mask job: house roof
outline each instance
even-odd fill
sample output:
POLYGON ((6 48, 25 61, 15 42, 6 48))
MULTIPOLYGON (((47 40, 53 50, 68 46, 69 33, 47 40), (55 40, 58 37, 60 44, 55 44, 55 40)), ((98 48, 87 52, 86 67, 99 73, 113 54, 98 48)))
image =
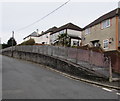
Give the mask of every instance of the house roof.
POLYGON ((41 36, 47 33, 55 31, 57 28, 55 25, 54 27, 50 28, 46 31, 39 35, 40 36, 41 36))
POLYGON ((38 37, 39 33, 34 31, 34 32, 29 35, 28 36, 23 39, 26 39, 28 37, 32 36, 33 37, 38 37))
POLYGON ((79 27, 78 26, 71 23, 67 23, 69 24, 66 24, 58 28, 50 34, 53 34, 62 30, 66 29, 70 29, 80 31, 83 29, 79 27))
POLYGON ((88 25, 83 28, 83 30, 87 28, 91 27, 97 24, 102 22, 103 21, 116 16, 120 15, 120 8, 118 8, 114 10, 109 12, 109 13, 106 14, 100 17, 88 25))
POLYGON ((56 30, 58 28, 55 26, 51 28, 44 32, 45 33, 52 32, 56 30))

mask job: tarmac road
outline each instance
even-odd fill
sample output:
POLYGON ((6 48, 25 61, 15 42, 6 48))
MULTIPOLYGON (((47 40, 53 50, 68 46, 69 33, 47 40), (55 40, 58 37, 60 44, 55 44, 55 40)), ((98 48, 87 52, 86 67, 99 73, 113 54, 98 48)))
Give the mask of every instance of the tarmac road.
POLYGON ((38 64, 33 63, 29 62, 4 56, 2 58, 2 98, 5 99, 118 99, 119 94, 116 90, 112 90, 96 86, 82 82, 73 80, 65 77, 61 75, 60 74, 47 69, 42 66, 38 64))

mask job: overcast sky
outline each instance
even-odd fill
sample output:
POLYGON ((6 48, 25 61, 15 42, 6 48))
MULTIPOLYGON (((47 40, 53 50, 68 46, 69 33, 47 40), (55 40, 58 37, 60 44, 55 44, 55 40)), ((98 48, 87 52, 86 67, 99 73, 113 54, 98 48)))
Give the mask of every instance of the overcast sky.
POLYGON ((9 2, 4 2, 0 3, 0 13, 1 11, 0 18, 0 34, 2 39, 2 43, 6 43, 9 38, 10 38, 12 34, 11 32, 14 30, 15 32, 15 38, 18 44, 22 42, 24 37, 25 37, 37 29, 41 32, 41 31, 45 31, 50 28, 54 26, 60 27, 61 26, 67 23, 72 22, 72 23, 77 25, 82 28, 86 26, 88 24, 104 14, 118 7, 118 0, 108 0, 111 2, 105 2, 102 0, 101 0, 98 2, 93 1, 91 2, 84 0, 85 2, 82 1, 78 2, 72 2, 75 0, 72 0, 67 4, 49 16, 43 20, 36 24, 26 29, 18 31, 18 29, 19 29, 28 25, 41 18, 55 9, 68 0, 60 0, 64 2, 56 2, 53 0, 52 2, 44 0, 46 2, 13 2, 15 1, 9 2), (100 2, 101 1, 103 2, 100 2))

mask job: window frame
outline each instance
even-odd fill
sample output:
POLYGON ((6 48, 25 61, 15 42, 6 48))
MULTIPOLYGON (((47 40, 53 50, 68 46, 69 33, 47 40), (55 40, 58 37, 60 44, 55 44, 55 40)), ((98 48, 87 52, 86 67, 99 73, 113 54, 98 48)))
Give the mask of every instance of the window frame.
POLYGON ((101 29, 103 29, 107 28, 111 26, 111 21, 112 20, 108 19, 103 21, 102 20, 101 29))
POLYGON ((85 35, 87 35, 91 33, 91 32, 90 28, 86 28, 88 29, 85 29, 85 35))
POLYGON ((59 30, 59 34, 64 34, 65 32, 65 30, 61 30, 60 32, 59 30))
POLYGON ((103 47, 104 49, 108 49, 109 47, 109 43, 109 39, 105 39, 104 41, 103 39, 103 47), (108 45, 107 44, 108 47, 104 47, 106 46, 107 43, 108 45), (108 42, 105 42, 106 41, 108 42))
POLYGON ((77 41, 73 41, 73 46, 78 46, 79 44, 79 40, 75 40, 77 41))

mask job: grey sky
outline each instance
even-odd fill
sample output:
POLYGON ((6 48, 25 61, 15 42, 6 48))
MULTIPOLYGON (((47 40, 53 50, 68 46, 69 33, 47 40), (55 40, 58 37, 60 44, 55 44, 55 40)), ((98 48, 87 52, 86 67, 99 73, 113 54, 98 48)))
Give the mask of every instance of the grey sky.
POLYGON ((67 23, 71 22, 83 28, 84 27, 88 24, 102 15, 118 7, 118 3, 116 2, 70 2, 66 5, 64 6, 54 13, 38 23, 24 30, 20 31, 16 31, 18 29, 30 24, 44 16, 52 11, 62 4, 64 3, 62 2, 5 2, 0 4, 0 11, 2 12, 0 17, 0 21, 1 25, 0 26, 1 28, 0 33, 2 38, 2 42, 5 42, 6 44, 7 40, 11 37, 11 34, 12 30, 15 30, 15 34, 15 38, 18 43, 22 42, 24 37, 28 35, 34 31, 34 30, 39 29, 39 31, 44 31, 51 27, 56 26, 58 27, 67 23))

